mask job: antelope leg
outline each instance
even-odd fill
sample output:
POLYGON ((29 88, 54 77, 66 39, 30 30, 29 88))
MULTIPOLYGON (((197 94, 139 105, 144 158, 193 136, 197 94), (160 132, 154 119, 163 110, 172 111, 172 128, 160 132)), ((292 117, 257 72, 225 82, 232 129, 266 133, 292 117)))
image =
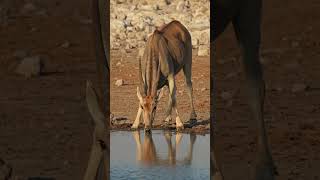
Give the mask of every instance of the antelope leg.
POLYGON ((137 129, 139 125, 140 121, 140 119, 142 112, 142 108, 139 106, 138 112, 135 120, 132 126, 130 127, 133 129, 137 129))
POLYGON ((170 98, 169 100, 171 109, 174 108, 176 112, 176 127, 179 131, 179 129, 183 129, 184 127, 182 122, 179 116, 178 109, 177 111, 176 94, 176 87, 175 80, 173 75, 169 75, 168 78, 169 86, 169 90, 170 98))
POLYGON ((276 173, 275 168, 271 154, 269 148, 263 115, 263 109, 265 93, 265 84, 263 78, 262 68, 259 61, 260 37, 261 5, 262 4, 261 0, 250 2, 242 7, 247 7, 240 11, 239 15, 233 21, 233 23, 238 41, 240 45, 243 57, 244 71, 245 69, 246 75, 248 92, 249 104, 253 113, 254 120, 256 124, 257 128, 257 149, 257 156, 255 165, 255 169, 253 175, 253 179, 258 180, 273 180, 276 173))
POLYGON ((184 160, 185 163, 187 164, 191 164, 191 163, 193 156, 193 149, 196 138, 196 135, 191 133, 190 136, 190 142, 188 150, 188 153, 184 160))
POLYGON ((164 135, 167 143, 168 149, 168 159, 170 164, 175 164, 175 160, 176 156, 175 149, 173 149, 171 138, 172 137, 171 132, 166 131, 164 135))
POLYGON ((187 92, 189 97, 191 108, 190 119, 195 120, 197 116, 195 112, 194 106, 193 93, 192 78, 192 48, 190 48, 191 50, 186 52, 191 54, 185 56, 187 57, 184 58, 189 58, 186 61, 186 63, 183 68, 183 70, 185 77, 186 84, 187 88, 187 92))
POLYGON ((172 105, 171 94, 169 91, 168 102, 168 103, 166 111, 166 115, 165 122, 164 123, 168 125, 171 121, 172 119, 171 115, 172 111, 172 105))

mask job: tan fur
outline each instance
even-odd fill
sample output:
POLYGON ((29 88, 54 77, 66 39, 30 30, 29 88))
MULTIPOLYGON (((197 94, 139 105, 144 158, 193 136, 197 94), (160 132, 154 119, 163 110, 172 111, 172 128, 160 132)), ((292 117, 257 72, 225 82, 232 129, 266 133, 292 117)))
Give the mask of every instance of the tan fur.
POLYGON ((136 119, 131 128, 137 128, 139 124, 141 108, 143 110, 145 129, 151 128, 155 112, 155 108, 159 100, 157 91, 161 89, 165 85, 169 86, 170 95, 167 112, 167 120, 171 120, 171 112, 173 108, 177 113, 176 123, 178 128, 183 128, 183 124, 179 117, 176 101, 176 94, 175 75, 182 69, 184 69, 190 101, 192 108, 191 114, 195 117, 196 116, 193 105, 192 86, 191 77, 192 55, 192 46, 190 33, 179 21, 173 21, 168 24, 162 26, 157 30, 154 31, 149 37, 147 41, 146 46, 142 60, 143 67, 139 61, 139 73, 140 85, 137 91, 140 107, 136 119))

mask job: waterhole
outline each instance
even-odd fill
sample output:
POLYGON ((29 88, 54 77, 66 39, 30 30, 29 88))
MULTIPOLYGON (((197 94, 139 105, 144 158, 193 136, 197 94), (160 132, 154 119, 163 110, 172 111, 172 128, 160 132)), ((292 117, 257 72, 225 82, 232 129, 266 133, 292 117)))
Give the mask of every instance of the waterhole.
POLYGON ((158 130, 154 130, 150 133, 146 133, 143 131, 112 131, 110 137, 110 143, 111 147, 110 151, 110 174, 111 180, 125 180, 129 179, 136 180, 153 180, 162 179, 169 180, 173 179, 177 180, 181 179, 185 180, 204 179, 209 179, 210 171, 210 138, 209 134, 205 135, 200 135, 180 133, 158 130))

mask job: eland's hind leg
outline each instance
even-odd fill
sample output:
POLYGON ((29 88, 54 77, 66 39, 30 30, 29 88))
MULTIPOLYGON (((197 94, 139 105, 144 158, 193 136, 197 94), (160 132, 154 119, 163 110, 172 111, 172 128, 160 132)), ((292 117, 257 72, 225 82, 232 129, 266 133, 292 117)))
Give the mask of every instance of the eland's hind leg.
POLYGON ((262 71, 261 65, 259 61, 260 36, 261 6, 261 0, 255 1, 246 1, 238 16, 234 19, 233 23, 236 33, 237 38, 241 47, 241 51, 242 51, 244 68, 246 73, 249 103, 253 112, 255 123, 256 121, 258 143, 257 156, 255 166, 254 176, 253 179, 258 180, 274 180, 275 169, 272 158, 269 148, 268 144, 266 131, 263 116, 263 108, 265 92, 265 88, 262 71))
POLYGON ((168 76, 169 90, 169 101, 168 106, 166 122, 168 118, 172 119, 171 118, 172 109, 175 109, 176 115, 176 126, 177 130, 183 129, 184 127, 179 115, 177 108, 176 97, 176 86, 174 76, 175 75, 171 74, 168 76))
MULTIPOLYGON (((170 90, 169 89, 168 104, 166 110, 166 117, 164 122, 164 126, 168 126, 170 123, 172 119, 171 115, 172 111, 172 103, 170 90)), ((168 86, 169 88, 169 85, 168 86)))
POLYGON ((185 60, 184 58, 185 64, 183 67, 183 70, 185 78, 187 88, 187 92, 190 100, 191 108, 190 119, 195 120, 197 116, 195 112, 194 106, 193 95, 192 77, 192 51, 191 42, 186 49, 185 54, 186 52, 185 60))

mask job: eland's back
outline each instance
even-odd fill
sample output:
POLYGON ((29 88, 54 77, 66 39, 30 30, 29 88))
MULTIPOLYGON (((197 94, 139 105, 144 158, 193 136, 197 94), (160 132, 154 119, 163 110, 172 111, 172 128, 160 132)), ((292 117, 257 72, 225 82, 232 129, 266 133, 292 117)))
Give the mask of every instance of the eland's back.
POLYGON ((178 111, 176 105, 176 87, 175 76, 182 68, 184 73, 187 86, 187 91, 190 98, 191 110, 191 119, 196 119, 196 114, 194 110, 192 90, 192 84, 191 77, 192 69, 191 71, 192 63, 192 46, 190 33, 179 21, 173 21, 155 30, 148 38, 142 61, 139 61, 139 85, 137 88, 137 96, 139 100, 139 107, 137 115, 132 127, 134 129, 138 128, 140 117, 143 112, 144 116, 145 131, 149 131, 155 116, 156 108, 161 96, 159 96, 159 89, 166 85, 169 87, 169 98, 165 121, 167 125, 171 120, 171 115, 172 109, 175 109, 177 115, 176 120, 176 125, 177 129, 183 129, 184 127, 180 118, 178 115, 178 111))
MULTIPOLYGON (((148 39, 143 58, 142 69, 142 73, 148 74, 150 69, 152 69, 152 66, 157 69, 159 64, 161 65, 161 72, 158 89, 162 88, 165 85, 167 85, 167 78, 170 73, 172 73, 175 75, 182 69, 185 64, 191 65, 192 57, 192 49, 191 36, 187 28, 178 21, 173 21, 160 27, 151 34, 148 39), (161 63, 158 62, 161 61, 161 63)), ((144 82, 149 83, 148 75, 142 74, 144 82), (145 77, 148 81, 146 82, 145 77)))

